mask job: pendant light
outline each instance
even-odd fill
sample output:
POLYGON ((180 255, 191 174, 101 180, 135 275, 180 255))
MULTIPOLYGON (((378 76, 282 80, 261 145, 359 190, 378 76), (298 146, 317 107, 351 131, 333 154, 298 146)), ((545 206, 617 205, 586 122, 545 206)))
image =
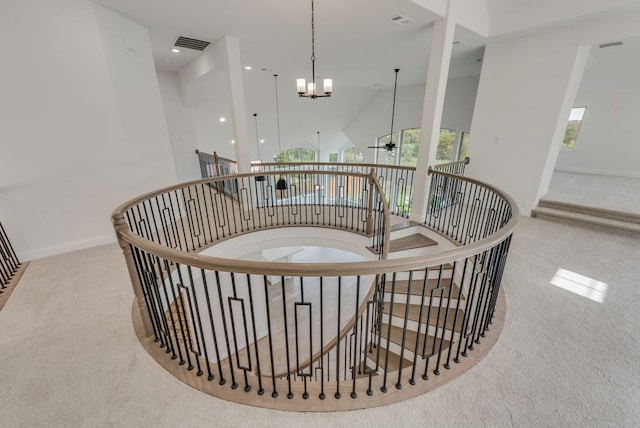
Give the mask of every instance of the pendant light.
MULTIPOLYGON (((258 164, 262 163, 261 162, 260 147, 260 143, 258 129, 257 117, 257 113, 253 114, 254 119, 256 138, 257 147, 258 153, 258 159, 259 157, 258 164)), ((266 176, 256 176, 255 179, 256 181, 261 182, 266 180, 266 176)), ((256 172, 260 172, 262 167, 258 166, 256 168, 256 172)))
MULTIPOLYGON (((280 155, 282 155, 281 136, 280 128, 279 107, 278 89, 277 82, 278 75, 274 74, 275 101, 276 107, 277 130, 278 140, 278 144, 280 155)), ((277 180, 276 185, 276 189, 280 191, 287 190, 288 188, 288 184, 285 178, 281 175, 279 179, 277 180)))
POLYGON ((312 76, 311 81, 307 83, 304 78, 297 79, 297 92, 300 97, 306 97, 312 99, 326 97, 330 97, 332 94, 332 79, 324 78, 323 85, 323 94, 321 95, 317 94, 315 68, 315 37, 314 0, 311 0, 311 23, 312 45, 312 53, 311 57, 312 65, 312 76))

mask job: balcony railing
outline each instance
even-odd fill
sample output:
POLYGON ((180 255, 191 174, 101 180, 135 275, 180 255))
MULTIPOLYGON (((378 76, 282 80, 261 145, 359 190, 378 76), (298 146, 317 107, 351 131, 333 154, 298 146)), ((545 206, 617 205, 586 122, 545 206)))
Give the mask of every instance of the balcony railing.
POLYGON ((430 209, 424 225, 464 246, 430 255, 387 259, 390 232, 387 199, 375 173, 308 170, 304 168, 235 175, 239 199, 225 195, 220 177, 183 184, 148 194, 117 208, 112 220, 127 263, 136 298, 139 335, 154 358, 183 381, 225 399, 267 407, 313 410, 345 409, 380 405, 419 394, 442 382, 434 379, 459 374, 466 361, 475 361, 475 349, 496 338, 486 337, 498 309, 501 279, 518 213, 511 197, 488 185, 453 174, 431 171, 430 209), (271 228, 296 226, 331 228, 353 233, 353 241, 363 240, 379 260, 324 263, 285 263, 206 256, 198 252, 236 235, 271 228))
POLYGON ((457 161, 439 164, 434 166, 433 170, 441 172, 448 173, 456 175, 464 175, 465 171, 466 165, 468 165, 470 161, 470 157, 465 157, 464 159, 457 161))
POLYGON ((0 293, 2 293, 8 286, 20 267, 21 264, 10 242, 2 223, 0 223, 0 293))
MULTIPOLYGON (((408 217, 413 196, 413 187, 415 171, 415 167, 377 164, 364 164, 317 162, 288 162, 286 163, 262 163, 253 165, 253 171, 277 172, 282 171, 307 171, 314 170, 368 174, 373 168, 376 172, 377 180, 387 196, 390 214, 408 217)), ((216 152, 212 155, 197 151, 201 167, 202 178, 208 178, 237 172, 235 161, 217 156, 216 152)))

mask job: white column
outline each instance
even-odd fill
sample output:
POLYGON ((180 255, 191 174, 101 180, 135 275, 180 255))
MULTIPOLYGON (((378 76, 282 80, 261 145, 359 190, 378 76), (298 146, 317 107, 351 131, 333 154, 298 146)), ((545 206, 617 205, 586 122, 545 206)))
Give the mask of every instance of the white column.
POLYGON ((243 84, 239 40, 235 37, 225 36, 223 40, 223 52, 226 65, 226 76, 231 98, 231 112, 233 135, 235 142, 234 149, 239 173, 250 172, 250 163, 249 140, 247 126, 244 90, 243 84))
POLYGON ((428 165, 434 165, 438 142, 451 56, 452 47, 456 24, 450 15, 435 22, 433 30, 433 38, 429 61, 426 83, 421 129, 420 144, 417 162, 416 175, 414 182, 414 195, 411 213, 411 219, 419 222, 424 221, 430 180, 427 171, 428 165))

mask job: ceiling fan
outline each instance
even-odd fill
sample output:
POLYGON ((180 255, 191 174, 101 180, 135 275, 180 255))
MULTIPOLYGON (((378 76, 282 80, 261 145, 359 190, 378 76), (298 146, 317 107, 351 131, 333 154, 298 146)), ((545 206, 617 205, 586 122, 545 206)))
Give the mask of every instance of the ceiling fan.
POLYGON ((395 108, 397 89, 397 84, 399 68, 394 69, 395 73, 395 80, 394 87, 393 100, 391 120, 391 127, 389 135, 389 142, 383 145, 372 146, 368 146, 367 148, 380 149, 384 149, 391 153, 392 153, 396 145, 393 141, 393 128, 394 122, 395 108))

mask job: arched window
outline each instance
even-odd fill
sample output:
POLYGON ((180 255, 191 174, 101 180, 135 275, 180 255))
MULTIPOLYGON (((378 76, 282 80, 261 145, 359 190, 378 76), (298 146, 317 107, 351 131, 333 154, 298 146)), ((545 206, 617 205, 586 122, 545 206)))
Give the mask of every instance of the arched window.
POLYGON ((364 157, 362 153, 355 147, 352 147, 347 149, 343 151, 343 159, 345 163, 359 163, 363 161, 364 157))
MULTIPOLYGON (((421 128, 407 128, 394 135, 393 139, 396 144, 395 148, 392 152, 382 149, 377 149, 376 158, 376 163, 387 165, 416 166, 418 155, 421 128)), ((463 159, 467 154, 469 139, 469 132, 462 132, 459 140, 456 138, 457 134, 456 130, 441 128, 440 131, 438 145, 436 153, 436 164, 449 162, 463 159)), ((390 142, 390 133, 377 138, 376 143, 377 146, 383 146, 390 142)))
POLYGON ((305 148, 293 148, 284 151, 274 156, 274 161, 278 163, 291 162, 314 162, 316 153, 313 150, 305 148))
MULTIPOLYGON (((393 141, 397 147, 392 151, 381 149, 377 149, 376 158, 376 163, 381 164, 389 165, 416 166, 417 162, 418 151, 420 135, 420 128, 409 128, 396 133, 394 131, 393 141), (399 143, 398 140, 398 135, 399 133, 399 143)), ((376 143, 377 146, 383 146, 389 143, 390 139, 390 133, 377 138, 376 143)))

